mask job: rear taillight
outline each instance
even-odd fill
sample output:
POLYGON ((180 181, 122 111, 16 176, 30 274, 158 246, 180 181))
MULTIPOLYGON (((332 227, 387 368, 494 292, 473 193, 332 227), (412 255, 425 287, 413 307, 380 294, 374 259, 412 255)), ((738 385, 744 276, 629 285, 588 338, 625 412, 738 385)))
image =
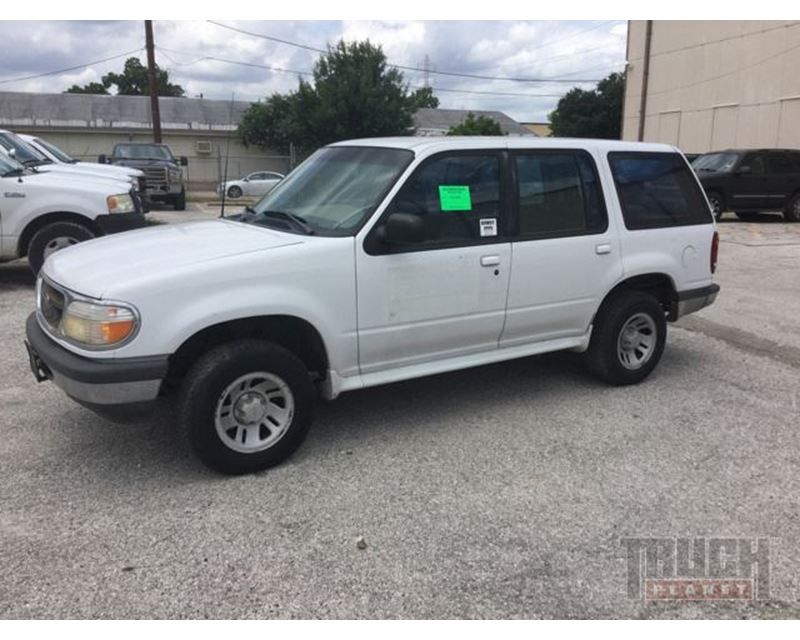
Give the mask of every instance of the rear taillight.
POLYGON ((719 248, 719 235, 717 231, 715 231, 713 236, 710 255, 710 269, 712 274, 715 273, 717 265, 719 248))

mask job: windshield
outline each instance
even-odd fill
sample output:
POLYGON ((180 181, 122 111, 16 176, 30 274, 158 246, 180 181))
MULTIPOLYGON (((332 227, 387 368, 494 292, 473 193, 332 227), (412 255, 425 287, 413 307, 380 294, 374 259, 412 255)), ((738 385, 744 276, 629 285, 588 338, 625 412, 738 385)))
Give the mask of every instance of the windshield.
POLYGON ((23 164, 30 165, 40 164, 44 162, 50 162, 47 158, 31 146, 15 135, 10 133, 0 133, 0 143, 7 151, 13 149, 16 155, 16 160, 23 164))
POLYGON ((11 173, 22 171, 24 171, 24 167, 18 162, 13 159, 0 154, 0 175, 4 176, 11 173))
POLYGON ((158 160, 175 161, 172 155, 167 147, 158 145, 122 144, 116 146, 114 153, 114 158, 153 160, 158 160))
POLYGON ((740 156, 735 153, 712 153, 699 156, 692 164, 692 168, 696 171, 715 172, 730 172, 740 156))
POLYGON ((316 233, 323 235, 349 235, 352 230, 358 228, 379 204, 381 200, 413 158, 413 153, 409 150, 371 147, 343 147, 325 147, 315 153, 292 172, 272 191, 254 206, 252 222, 267 224, 278 219, 271 215, 276 212, 299 217, 316 233))
POLYGON ((40 138, 36 138, 35 140, 37 144, 44 148, 61 162, 72 164, 77 162, 77 160, 73 158, 65 152, 51 143, 48 142, 40 138))

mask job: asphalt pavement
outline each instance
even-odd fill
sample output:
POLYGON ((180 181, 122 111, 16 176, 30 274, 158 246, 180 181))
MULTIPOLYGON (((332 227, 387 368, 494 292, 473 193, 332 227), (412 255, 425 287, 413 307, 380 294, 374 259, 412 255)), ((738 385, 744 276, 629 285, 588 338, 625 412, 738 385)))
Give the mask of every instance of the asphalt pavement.
MULTIPOLYGON (((800 598, 800 356, 800 225, 727 221, 721 224, 720 297, 714 306, 671 327, 663 361, 645 384, 611 389, 587 376, 571 353, 535 357, 346 394, 318 407, 316 421, 304 446, 285 465, 254 475, 228 479, 205 469, 183 448, 167 407, 147 422, 130 425, 111 424, 69 400, 53 384, 33 381, 23 347, 24 319, 34 306, 33 279, 23 261, 0 267, 0 618, 327 617, 338 618, 799 617, 800 598), (769 541, 768 591, 761 575, 760 598, 740 601, 654 601, 629 591, 628 540, 756 538, 769 541)), ((194 217, 190 213, 156 212, 159 218, 194 217)))

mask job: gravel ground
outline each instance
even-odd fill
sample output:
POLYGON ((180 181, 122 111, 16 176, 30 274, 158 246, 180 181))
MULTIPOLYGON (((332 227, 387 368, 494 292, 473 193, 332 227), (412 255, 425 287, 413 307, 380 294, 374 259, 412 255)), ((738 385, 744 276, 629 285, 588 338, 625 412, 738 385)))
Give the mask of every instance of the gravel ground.
POLYGON ((175 617, 526 617, 799 617, 800 503, 800 356, 800 225, 723 222, 719 280, 723 289, 717 304, 671 328, 663 362, 647 382, 633 388, 611 389, 586 376, 570 354, 536 357, 352 393, 320 406, 308 441, 287 464, 260 474, 227 479, 205 469, 182 447, 166 409, 142 424, 112 425, 70 401, 54 385, 33 382, 22 345, 24 319, 33 306, 33 280, 23 262, 0 265, 0 562, 0 618, 175 617), (658 603, 628 596, 624 537, 768 537, 770 541, 770 599, 740 603, 658 603))

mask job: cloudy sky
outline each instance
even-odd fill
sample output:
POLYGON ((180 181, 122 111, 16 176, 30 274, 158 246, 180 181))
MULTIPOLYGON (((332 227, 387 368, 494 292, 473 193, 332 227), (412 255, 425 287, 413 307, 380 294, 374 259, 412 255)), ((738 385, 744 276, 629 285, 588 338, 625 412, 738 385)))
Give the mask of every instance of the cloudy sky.
MULTIPOLYGON (((171 79, 184 87, 189 95, 223 99, 254 100, 296 88, 299 73, 310 72, 321 48, 342 38, 346 40, 367 39, 382 45, 390 63, 412 68, 402 70, 411 88, 424 85, 426 57, 429 70, 428 81, 440 99, 440 107, 501 110, 519 121, 544 121, 560 96, 578 81, 594 80, 624 68, 626 21, 540 21, 518 22, 464 21, 222 21, 223 25, 287 42, 272 40, 201 21, 183 22, 155 21, 156 63, 169 70, 171 79), (460 77, 449 73, 484 76, 480 78, 460 77)), ((4 22, 0 22, 0 91, 61 92, 70 85, 98 81, 108 71, 119 71, 128 55, 139 55, 144 62, 144 27, 141 21, 49 22, 4 22)))

